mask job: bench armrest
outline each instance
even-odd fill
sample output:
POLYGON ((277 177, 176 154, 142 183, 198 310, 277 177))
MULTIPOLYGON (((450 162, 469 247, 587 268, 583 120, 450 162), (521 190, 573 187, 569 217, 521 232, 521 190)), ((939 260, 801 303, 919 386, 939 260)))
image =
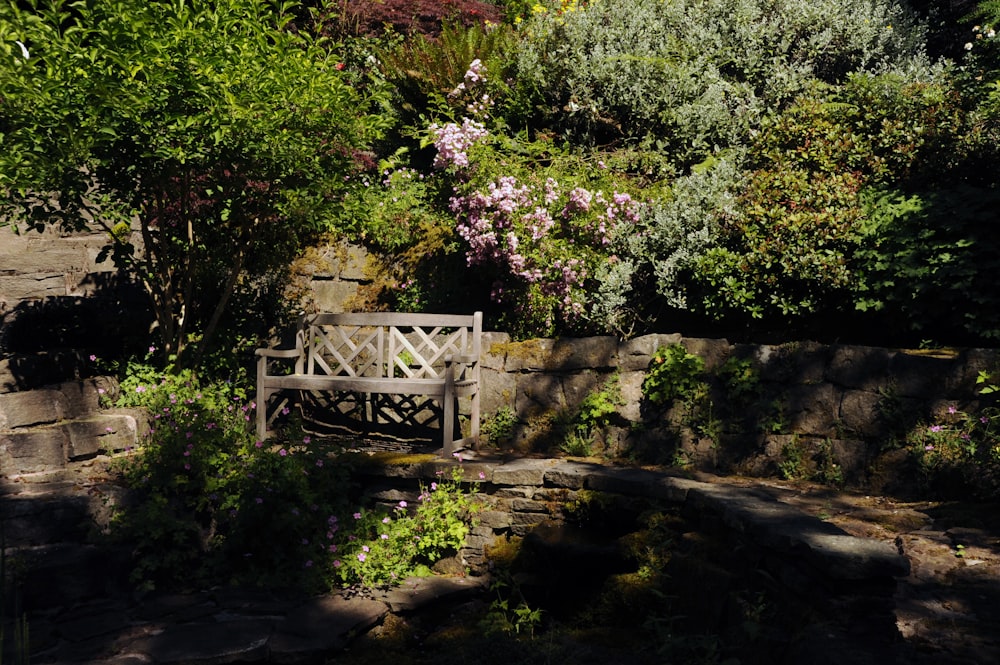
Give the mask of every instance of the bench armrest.
POLYGON ((283 349, 259 348, 255 350, 255 355, 259 357, 278 358, 295 358, 300 355, 300 351, 297 349, 283 349))

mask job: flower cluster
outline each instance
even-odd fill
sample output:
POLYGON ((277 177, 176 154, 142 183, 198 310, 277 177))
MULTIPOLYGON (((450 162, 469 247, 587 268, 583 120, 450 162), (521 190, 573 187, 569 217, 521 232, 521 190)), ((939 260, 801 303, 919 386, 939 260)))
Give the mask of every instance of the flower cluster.
MULTIPOLYGON (((988 26, 983 27, 978 25, 973 27, 973 32, 975 36, 975 40, 992 39, 996 36, 996 32, 992 27, 988 26)), ((965 51, 971 51, 974 46, 974 42, 967 42, 964 46, 965 51)))
POLYGON ((491 295, 498 303, 511 294, 520 299, 527 290, 535 308, 543 311, 548 326, 557 314, 567 321, 577 320, 584 308, 583 284, 601 258, 599 251, 610 243, 609 232, 617 224, 638 222, 640 206, 629 194, 614 192, 609 201, 603 192, 579 186, 564 188, 551 176, 540 183, 522 182, 513 176, 502 176, 464 195, 458 187, 449 206, 458 219, 456 229, 467 245, 466 259, 469 266, 486 265, 498 268, 502 274, 491 295))
POLYGON ((433 124, 429 127, 433 135, 433 143, 437 151, 433 164, 436 169, 445 169, 451 167, 464 168, 469 166, 468 150, 475 144, 487 136, 488 132, 483 124, 469 118, 464 118, 461 125, 449 122, 443 125, 433 124))
POLYGON ((936 494, 949 495, 958 492, 976 495, 980 498, 992 498, 1000 488, 1000 430, 996 429, 1000 421, 1000 413, 996 406, 988 406, 972 413, 960 409, 955 405, 950 405, 942 416, 934 424, 918 427, 908 437, 908 443, 927 489, 936 494), (946 486, 955 483, 957 478, 962 487, 946 486))

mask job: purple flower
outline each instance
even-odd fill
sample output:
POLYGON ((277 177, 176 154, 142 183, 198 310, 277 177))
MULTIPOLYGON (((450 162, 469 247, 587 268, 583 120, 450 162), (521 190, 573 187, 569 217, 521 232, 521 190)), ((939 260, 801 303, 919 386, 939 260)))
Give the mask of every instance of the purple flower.
POLYGON ((380 537, 383 540, 388 540, 389 538, 388 534, 381 534, 380 537))
POLYGON ((335 568, 339 568, 342 566, 342 562, 339 560, 334 560, 333 563, 333 567, 335 568))
POLYGON ((309 436, 305 436, 303 439, 303 443, 308 445, 311 441, 311 437, 309 436))
POLYGON ((313 565, 313 561, 311 560, 307 560, 304 565, 305 565, 306 568, 312 567, 313 565))
POLYGON ((356 520, 360 520, 362 516, 360 512, 356 512, 353 514, 353 518, 356 520))
POLYGON ((934 425, 929 428, 929 432, 937 433, 942 431, 942 427, 939 425, 934 425))
POLYGON ((391 521, 392 520, 388 517, 384 517, 382 520, 382 523, 385 524, 389 524, 391 521))
POLYGON ((357 556, 359 562, 365 562, 366 558, 367 558, 365 553, 359 553, 357 556))
POLYGON ((362 547, 362 551, 366 553, 370 552, 370 548, 366 545, 362 547))
POLYGON ((401 508, 406 508, 408 504, 407 503, 405 500, 401 500, 398 505, 400 509, 401 508))
POLYGON ((283 457, 287 456, 288 455, 288 451, 286 449, 282 448, 278 451, 278 454, 283 457))

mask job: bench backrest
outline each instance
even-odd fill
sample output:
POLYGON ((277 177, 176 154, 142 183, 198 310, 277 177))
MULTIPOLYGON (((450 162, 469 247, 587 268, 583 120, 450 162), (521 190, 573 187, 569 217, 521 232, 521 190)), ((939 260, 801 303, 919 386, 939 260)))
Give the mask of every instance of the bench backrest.
POLYGON ((479 359, 481 348, 482 314, 464 315, 417 313, 377 313, 321 313, 303 317, 298 335, 300 358, 296 372, 317 375, 369 377, 419 378, 434 379, 443 378, 446 358, 464 356, 479 359))

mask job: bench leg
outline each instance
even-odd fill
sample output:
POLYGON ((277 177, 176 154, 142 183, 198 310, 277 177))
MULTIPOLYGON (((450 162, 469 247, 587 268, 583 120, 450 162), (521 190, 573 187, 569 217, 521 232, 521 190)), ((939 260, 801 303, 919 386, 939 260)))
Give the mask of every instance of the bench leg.
POLYGON ((444 456, 449 457, 454 453, 454 429, 455 407, 455 399, 454 395, 447 395, 444 397, 443 412, 443 450, 444 456))

